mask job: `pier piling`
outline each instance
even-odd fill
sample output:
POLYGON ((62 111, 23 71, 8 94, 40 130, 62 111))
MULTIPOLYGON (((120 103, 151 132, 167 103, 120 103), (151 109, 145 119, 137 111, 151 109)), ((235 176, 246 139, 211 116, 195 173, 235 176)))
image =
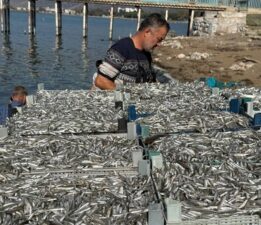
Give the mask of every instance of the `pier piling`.
POLYGON ((138 10, 137 15, 137 30, 138 30, 140 26, 141 16, 141 7, 137 7, 138 10))
POLYGON ((192 34, 192 30, 194 18, 194 10, 190 9, 189 12, 189 19, 188 23, 187 36, 190 36, 192 34))
MULTIPOLYGON (((62 47, 62 42, 63 44, 62 40, 62 36, 61 35, 57 35, 55 39, 55 47, 56 53, 60 52, 57 50, 60 50, 62 47)), ((57 56, 58 60, 60 60, 58 55, 57 53, 58 58, 57 56)))
POLYGON ((88 34, 88 3, 84 3, 83 8, 83 38, 87 38, 88 34))
POLYGON ((55 4, 55 13, 56 29, 56 35, 59 36, 61 35, 62 25, 62 2, 60 1, 56 1, 55 4))
POLYGON ((4 33, 9 34, 10 32, 10 1, 8 0, 0 0, 1 19, 1 32, 4 33))
POLYGON ((113 25, 114 15, 112 14, 114 14, 113 10, 114 12, 114 8, 115 7, 111 6, 110 15, 110 20, 109 35, 109 40, 112 40, 113 32, 113 25))
POLYGON ((165 20, 168 21, 168 17, 169 13, 168 9, 166 9, 165 14, 165 20))
POLYGON ((28 33, 32 35, 35 35, 36 29, 36 1, 34 0, 28 0, 28 14, 29 12, 28 17, 28 33))

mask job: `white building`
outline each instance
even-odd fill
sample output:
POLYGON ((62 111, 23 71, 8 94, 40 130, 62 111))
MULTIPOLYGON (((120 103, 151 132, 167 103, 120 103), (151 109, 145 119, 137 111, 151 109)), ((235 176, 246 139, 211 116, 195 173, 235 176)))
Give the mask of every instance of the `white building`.
POLYGON ((51 12, 55 13, 55 8, 46 7, 45 9, 47 12, 51 12))
POLYGON ((76 15, 76 11, 71 9, 64 9, 64 13, 67 14, 72 15, 76 15))
POLYGON ((137 12, 137 8, 123 7, 125 8, 119 7, 117 9, 118 14, 120 12, 137 12))

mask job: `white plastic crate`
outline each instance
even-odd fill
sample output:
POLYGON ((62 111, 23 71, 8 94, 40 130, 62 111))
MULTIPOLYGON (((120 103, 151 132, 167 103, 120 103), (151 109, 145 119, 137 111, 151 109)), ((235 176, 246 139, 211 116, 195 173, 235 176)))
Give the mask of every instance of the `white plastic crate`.
POLYGON ((167 223, 167 225, 261 225, 261 221, 257 215, 252 215, 254 216, 235 216, 224 218, 206 219, 200 219, 192 221, 185 221, 178 223, 167 223))

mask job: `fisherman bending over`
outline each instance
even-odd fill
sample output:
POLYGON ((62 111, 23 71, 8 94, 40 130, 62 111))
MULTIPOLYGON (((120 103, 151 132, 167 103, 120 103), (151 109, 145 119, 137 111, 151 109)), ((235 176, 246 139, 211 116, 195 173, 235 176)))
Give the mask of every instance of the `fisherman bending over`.
POLYGON ((151 65, 152 61, 151 52, 161 41, 165 39, 170 27, 166 20, 157 13, 153 13, 146 18, 141 24, 138 31, 132 37, 124 38, 115 43, 107 52, 105 59, 101 62, 98 63, 98 72, 94 76, 94 87, 105 90, 112 90, 116 88, 116 83, 120 83, 130 82, 135 83, 152 82, 156 82, 156 76, 151 65))

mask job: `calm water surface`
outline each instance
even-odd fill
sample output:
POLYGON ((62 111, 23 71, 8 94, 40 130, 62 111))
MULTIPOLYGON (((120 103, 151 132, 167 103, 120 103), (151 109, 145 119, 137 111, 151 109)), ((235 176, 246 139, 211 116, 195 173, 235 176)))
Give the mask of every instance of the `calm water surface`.
MULTIPOLYGON (((28 18, 27 13, 21 12, 11 12, 10 20, 11 24, 11 34, 8 36, 1 34, 0 43, 0 104, 4 104, 8 102, 9 96, 14 86, 18 84, 24 85, 28 89, 30 93, 34 93, 38 83, 44 83, 46 89, 86 89, 90 88, 92 80, 92 76, 95 71, 95 61, 104 57, 107 49, 113 43, 108 40, 109 18, 103 18, 89 17, 88 41, 82 38, 82 16, 63 16, 63 24, 62 37, 58 38, 55 34, 55 17, 51 14, 37 14, 36 29, 36 35, 33 39, 27 33, 27 24, 28 18)), ((136 20, 124 19, 115 19, 114 24, 114 30, 113 39, 117 40, 135 33, 136 27, 136 20)), ((171 30, 175 30, 178 35, 185 35, 187 26, 187 23, 171 23, 171 30)))

